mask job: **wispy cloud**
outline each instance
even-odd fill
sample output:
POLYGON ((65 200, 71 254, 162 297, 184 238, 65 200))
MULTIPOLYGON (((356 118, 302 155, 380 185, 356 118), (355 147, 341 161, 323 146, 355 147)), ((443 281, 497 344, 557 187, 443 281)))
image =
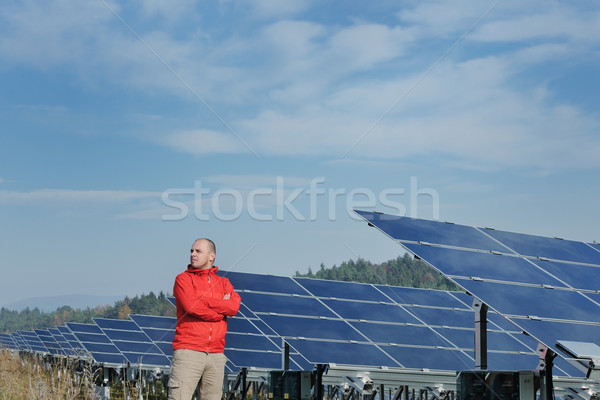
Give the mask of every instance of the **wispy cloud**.
MULTIPOLYGON (((146 3, 141 10, 110 4, 129 20, 159 19, 159 24, 136 24, 142 38, 194 91, 214 105, 240 137, 224 129, 215 130, 217 121, 186 116, 186 126, 151 139, 175 151, 197 155, 246 153, 249 147, 264 155, 339 157, 371 127, 423 73, 436 57, 484 13, 489 5, 465 1, 459 3, 440 0, 390 8, 385 22, 359 18, 340 19, 336 24, 327 24, 307 12, 313 4, 259 0, 243 7, 253 15, 233 32, 221 30, 210 24, 181 24, 180 30, 164 30, 190 18, 202 21, 202 6, 186 2, 166 10, 157 2, 146 3)), ((352 158, 385 160, 438 155, 472 167, 559 169, 599 167, 600 138, 595 134, 600 124, 598 116, 573 103, 566 103, 549 83, 554 77, 544 69, 550 63, 590 61, 600 34, 600 10, 582 10, 575 5, 562 3, 547 7, 503 0, 461 43, 459 47, 417 86, 351 153, 352 158), (582 152, 564 153, 568 143, 577 141, 582 152), (490 51, 481 44, 511 43, 490 51)), ((124 30, 102 4, 69 4, 56 0, 43 3, 14 4, 1 17, 0 57, 9 65, 26 65, 45 70, 64 66, 85 83, 106 81, 147 93, 176 96, 183 101, 195 101, 171 73, 141 42, 124 30)), ((213 13, 235 20, 241 12, 228 1, 213 4, 213 13)))
POLYGON ((75 204, 84 205, 92 205, 100 203, 107 204, 118 204, 141 200, 152 199, 160 199, 162 193, 154 192, 139 191, 99 190, 82 190, 60 189, 42 189, 27 192, 17 191, 0 191, 0 204, 9 205, 37 205, 41 204, 50 205, 71 205, 75 204))
POLYGON ((195 155, 214 154, 221 154, 242 153, 247 152, 246 146, 233 135, 216 131, 200 129, 201 130, 176 132, 167 136, 160 141, 175 150, 195 155))

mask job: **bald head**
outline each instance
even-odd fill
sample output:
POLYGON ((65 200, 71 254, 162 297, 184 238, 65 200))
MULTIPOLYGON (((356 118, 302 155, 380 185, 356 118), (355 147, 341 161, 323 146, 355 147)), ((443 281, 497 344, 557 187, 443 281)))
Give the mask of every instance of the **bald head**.
POLYGON ((216 254, 216 248, 214 243, 212 240, 205 238, 201 238, 196 240, 193 244, 191 249, 190 260, 190 266, 193 268, 203 269, 207 269, 212 268, 216 254))
POLYGON ((196 239, 196 240, 194 243, 201 241, 203 241, 207 243, 210 247, 211 251, 216 254, 216 247, 215 243, 211 240, 207 238, 198 238, 200 239, 196 239))

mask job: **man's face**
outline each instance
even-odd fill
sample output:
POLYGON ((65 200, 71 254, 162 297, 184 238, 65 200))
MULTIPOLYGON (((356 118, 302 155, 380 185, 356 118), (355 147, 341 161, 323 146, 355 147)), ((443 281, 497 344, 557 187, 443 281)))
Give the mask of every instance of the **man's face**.
POLYGON ((200 269, 204 269, 211 268, 215 258, 215 254, 210 249, 209 242, 201 240, 194 242, 194 243, 191 249, 190 259, 190 263, 191 267, 200 269))

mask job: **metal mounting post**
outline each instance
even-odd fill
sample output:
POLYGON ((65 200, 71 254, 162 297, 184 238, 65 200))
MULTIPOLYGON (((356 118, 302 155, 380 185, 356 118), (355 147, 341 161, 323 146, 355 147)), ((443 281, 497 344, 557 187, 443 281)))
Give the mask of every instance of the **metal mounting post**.
POLYGON ((479 300, 475 299, 472 307, 475 312, 475 336, 474 340, 475 350, 475 367, 479 370, 487 370, 487 314, 488 306, 479 300))
POLYGON ((537 347, 537 352, 539 355, 539 363, 536 370, 543 379, 543 383, 540 388, 540 400, 553 400, 553 359, 558 355, 540 342, 537 347))
POLYGON ((289 370, 289 357, 290 349, 289 344, 284 340, 286 339, 282 339, 282 370, 286 371, 289 370))

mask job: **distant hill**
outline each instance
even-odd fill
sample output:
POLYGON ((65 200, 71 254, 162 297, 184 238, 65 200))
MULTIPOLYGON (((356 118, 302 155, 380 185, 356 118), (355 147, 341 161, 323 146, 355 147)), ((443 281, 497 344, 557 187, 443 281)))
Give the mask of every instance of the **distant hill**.
POLYGON ((122 300, 124 296, 107 296, 80 294, 73 294, 69 295, 39 297, 34 297, 3 305, 2 307, 14 311, 21 311, 27 308, 33 309, 36 308, 43 312, 49 312, 54 311, 61 307, 67 305, 74 309, 78 309, 95 308, 101 306, 111 305, 117 301, 122 300))

